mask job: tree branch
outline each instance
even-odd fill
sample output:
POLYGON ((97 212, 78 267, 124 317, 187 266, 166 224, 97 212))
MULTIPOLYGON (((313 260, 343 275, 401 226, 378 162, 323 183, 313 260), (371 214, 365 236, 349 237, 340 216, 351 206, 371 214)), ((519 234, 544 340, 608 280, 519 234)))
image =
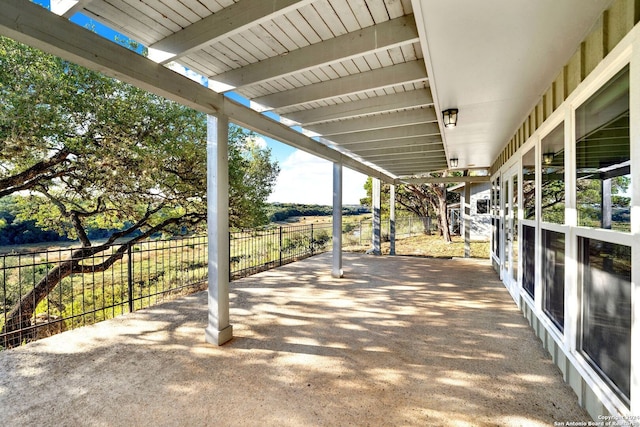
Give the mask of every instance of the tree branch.
POLYGON ((49 179, 62 176, 75 168, 71 168, 60 171, 51 171, 55 166, 65 162, 67 158, 71 153, 69 149, 65 147, 51 157, 41 161, 35 164, 26 170, 14 175, 0 179, 0 197, 6 196, 15 192, 32 188, 39 184, 44 179, 49 179))

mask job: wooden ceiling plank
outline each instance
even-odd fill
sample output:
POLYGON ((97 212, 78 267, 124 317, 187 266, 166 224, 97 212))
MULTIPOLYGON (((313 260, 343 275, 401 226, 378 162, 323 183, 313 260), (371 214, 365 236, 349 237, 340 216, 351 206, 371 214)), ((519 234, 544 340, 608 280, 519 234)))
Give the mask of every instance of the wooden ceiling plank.
POLYGON ((353 151, 354 153, 367 158, 378 158, 377 161, 384 161, 385 158, 389 158, 393 156, 398 156, 405 155, 410 153, 416 155, 423 153, 427 153, 442 152, 444 158, 444 153, 443 148, 440 150, 434 149, 434 147, 428 146, 426 147, 407 147, 393 148, 374 150, 364 154, 353 151), (381 156, 384 159, 380 159, 381 156))
MULTIPOLYGON (((132 4, 122 0, 110 0, 113 6, 123 11, 132 19, 140 19, 149 20, 156 25, 159 25, 168 28, 171 32, 178 31, 182 28, 180 24, 170 18, 144 2, 136 2, 132 4)), ((106 4, 106 2, 93 2, 92 7, 98 6, 100 4, 106 4)), ((121 15, 111 15, 118 21, 121 15)), ((135 31, 135 25, 130 27, 135 31)))
POLYGON ((423 62, 416 61, 379 69, 360 74, 354 74, 337 80, 332 80, 319 83, 310 86, 297 88, 290 91, 268 95, 254 100, 263 105, 275 108, 295 105, 362 92, 379 88, 404 84, 410 81, 421 81, 426 79, 426 70, 423 62))
POLYGON ((285 15, 285 17, 289 23, 287 27, 282 27, 285 32, 287 31, 287 28, 291 28, 296 32, 300 33, 305 41, 306 47, 313 44, 320 43, 322 40, 315 30, 311 26, 303 17, 298 10, 295 10, 290 13, 285 15))
POLYGON ((364 0, 348 0, 348 2, 361 28, 362 28, 374 25, 375 23, 372 17, 364 0))
POLYGON ((212 12, 199 1, 197 0, 181 0, 181 2, 198 16, 198 19, 202 19, 210 15, 212 12))
POLYGON ((163 0, 158 0, 153 2, 154 8, 162 14, 175 22, 183 28, 189 26, 195 21, 202 19, 191 10, 183 5, 180 1, 170 0, 171 1, 163 0))
POLYGON ((366 3, 370 12, 375 23, 383 22, 389 20, 389 15, 383 1, 381 0, 366 0, 366 3))
POLYGON ((336 12, 328 0, 319 0, 312 4, 316 10, 318 14, 330 29, 334 37, 346 34, 346 33, 350 32, 343 23, 341 17, 336 12))
POLYGON ((374 150, 386 148, 419 146, 442 146, 442 141, 440 135, 433 135, 431 136, 424 136, 389 140, 383 141, 376 141, 357 144, 339 145, 342 147, 354 152, 365 152, 368 150, 374 150))
POLYGON ((491 177, 487 175, 488 176, 463 176, 455 177, 457 176, 437 177, 414 177, 400 178, 396 183, 416 184, 431 183, 463 183, 467 182, 474 183, 486 182, 490 182, 491 177))
POLYGON ((402 3, 400 1, 394 0, 383 0, 390 18, 392 19, 396 17, 401 16, 405 14, 405 10, 402 3))
MULTIPOLYGON (((101 2, 96 2, 83 10, 83 14, 89 18, 108 26, 128 37, 146 45, 159 37, 163 37, 171 32, 171 29, 147 17, 141 17, 137 23, 128 11, 117 8, 112 5, 101 2), (114 22, 110 17, 119 16, 118 22, 114 22)), ((141 13, 134 9, 133 16, 141 13)), ((126 7, 130 10, 134 8, 126 7)))
POLYGON ((340 135, 334 135, 327 139, 339 144, 343 145, 381 141, 386 141, 401 138, 435 135, 440 135, 440 131, 437 123, 422 123, 422 124, 402 126, 395 127, 382 130, 370 130, 340 135))
POLYGON ((317 67, 346 60, 350 58, 358 58, 365 54, 387 49, 418 40, 418 34, 413 15, 409 15, 374 26, 340 36, 287 53, 286 61, 283 61, 281 56, 274 57, 210 77, 215 80, 236 87, 250 85, 317 67))
POLYGON ((332 120, 343 119, 360 116, 388 112, 401 109, 407 109, 426 106, 433 106, 433 101, 430 91, 424 89, 422 90, 407 92, 403 92, 391 95, 372 97, 357 101, 353 101, 312 110, 305 110, 300 112, 287 115, 287 118, 297 122, 304 126, 310 125, 332 120))
POLYGON ((433 161, 410 161, 408 162, 403 160, 393 161, 389 161, 377 165, 386 169, 401 168, 419 168, 427 170, 433 167, 437 167, 443 163, 443 159, 438 159, 433 161))
POLYGON ((307 5, 298 9, 300 14, 323 41, 334 38, 335 36, 327 24, 318 13, 314 4, 307 5))
POLYGON ((330 5, 335 12, 337 16, 339 16, 342 23, 345 27, 348 32, 352 32, 357 30, 361 28, 352 10, 349 6, 348 3, 343 0, 329 0, 330 5))
POLYGON ((324 136, 328 136, 366 130, 384 129, 390 127, 433 122, 438 121, 433 108, 422 108, 418 109, 377 115, 361 118, 357 118, 335 122, 310 126, 305 128, 324 136))
POLYGON ((282 16, 277 16, 268 22, 273 22, 278 28, 281 31, 294 43, 295 47, 287 50, 290 51, 310 45, 310 43, 304 36, 304 35, 293 26, 288 16, 293 14, 292 13, 282 16))
POLYGON ((279 55, 284 52, 278 52, 274 50, 254 33, 249 30, 230 38, 243 47, 247 51, 251 53, 251 55, 259 61, 261 61, 270 57, 279 55))
POLYGON ((150 47, 174 55, 164 61, 165 63, 195 51, 206 45, 211 45, 222 39, 242 32, 251 27, 268 21, 278 15, 283 15, 307 4, 314 0, 275 0, 267 2, 260 0, 242 0, 220 11, 190 25, 151 45, 150 47))
POLYGON ((74 15, 79 12, 83 12, 81 11, 93 1, 91 0, 79 0, 78 2, 65 12, 65 13, 61 15, 66 18, 70 18, 74 15))

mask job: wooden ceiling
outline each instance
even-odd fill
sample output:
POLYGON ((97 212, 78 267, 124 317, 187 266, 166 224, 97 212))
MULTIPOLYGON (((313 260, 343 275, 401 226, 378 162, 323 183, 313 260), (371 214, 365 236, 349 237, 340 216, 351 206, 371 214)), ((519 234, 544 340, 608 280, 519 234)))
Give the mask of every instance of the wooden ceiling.
POLYGON ((288 125, 300 126, 308 136, 320 135, 325 144, 394 176, 412 175, 447 168, 447 163, 411 4, 410 0, 229 0, 225 1, 183 0, 172 1, 146 0, 83 0, 61 14, 68 18, 79 12, 118 31, 148 47, 149 57, 165 65, 177 63, 210 79, 210 86, 220 92, 232 91, 251 101, 252 108, 262 112, 267 111, 285 119, 288 125))

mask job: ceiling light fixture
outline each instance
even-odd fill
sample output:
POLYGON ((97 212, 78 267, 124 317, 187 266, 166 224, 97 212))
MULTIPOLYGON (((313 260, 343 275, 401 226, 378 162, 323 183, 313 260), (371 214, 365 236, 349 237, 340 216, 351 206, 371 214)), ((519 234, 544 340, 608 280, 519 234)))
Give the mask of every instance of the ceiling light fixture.
POLYGON ((556 153, 550 152, 543 154, 543 162, 545 165, 549 165, 552 163, 556 153))
POLYGON ((445 128, 453 128, 457 125, 458 113, 458 109, 447 109, 442 112, 443 116, 443 121, 445 128))
POLYGON ((450 164, 451 168, 457 168, 458 166, 458 158, 451 158, 450 160, 450 164))

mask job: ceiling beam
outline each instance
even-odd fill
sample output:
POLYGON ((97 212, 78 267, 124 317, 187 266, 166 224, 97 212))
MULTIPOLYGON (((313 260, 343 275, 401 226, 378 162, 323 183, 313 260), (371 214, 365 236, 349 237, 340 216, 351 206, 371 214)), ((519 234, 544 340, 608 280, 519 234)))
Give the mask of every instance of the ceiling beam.
POLYGON ((418 155, 422 153, 433 153, 435 148, 439 152, 443 152, 443 146, 439 144, 439 149, 432 146, 404 147, 400 148, 390 148, 358 153, 354 152, 356 154, 366 159, 378 157, 396 156, 410 154, 418 155))
POLYGON ((112 77, 209 114, 214 114, 222 108, 225 97, 210 90, 205 90, 201 85, 144 57, 48 11, 42 7, 25 0, 0 0, 0 33, 13 39, 106 75, 112 77))
POLYGON ((167 63, 189 54, 200 49, 205 46, 214 44, 223 38, 229 37, 282 15, 309 4, 315 0, 242 0, 222 9, 218 12, 210 15, 177 32, 172 34, 149 46, 150 49, 155 49, 165 53, 162 63, 167 63))
POLYGON ((352 119, 341 121, 315 125, 304 128, 324 136, 369 130, 382 129, 390 127, 433 122, 437 120, 436 115, 433 108, 421 108, 412 110, 395 112, 391 113, 352 119))
POLYGON ((342 145, 373 142, 374 141, 385 141, 397 139, 425 136, 438 136, 440 139, 440 131, 437 123, 423 123, 414 125, 400 126, 386 129, 356 132, 339 135, 333 135, 328 139, 335 143, 342 145))
POLYGON ((368 175, 377 177, 386 182, 393 181, 393 177, 361 163, 284 125, 221 95, 187 78, 67 20, 27 0, 0 0, 0 34, 11 38, 108 76, 113 77, 207 114, 225 114, 233 122, 284 143, 330 161, 335 162, 368 175))
POLYGON ((354 153, 359 157, 375 163, 377 165, 382 163, 387 160, 399 160, 406 161, 430 159, 438 159, 445 158, 444 153, 444 148, 430 150, 426 149, 422 151, 403 153, 395 153, 391 154, 387 153, 383 154, 362 154, 354 153))
POLYGON ((424 160, 418 161, 419 160, 409 162, 401 160, 390 160, 380 163, 380 166, 386 169, 396 167, 415 167, 430 168, 434 166, 438 166, 442 164, 442 160, 437 159, 433 160, 426 160, 422 159, 424 160))
POLYGON ((53 13, 69 18, 86 6, 92 1, 90 0, 51 0, 50 4, 50 8, 53 13))
POLYGON ((338 97, 352 95, 363 92, 383 89, 395 86, 420 82, 428 80, 424 63, 421 59, 396 65, 384 67, 369 71, 300 87, 263 96, 251 100, 267 108, 283 108, 338 97))
POLYGON ((343 61, 417 42, 419 38, 413 15, 409 14, 317 43, 292 51, 286 54, 268 58, 245 66, 209 77, 214 80, 237 88, 260 83, 343 61))
POLYGON ((407 109, 429 106, 433 105, 431 94, 429 89, 418 89, 414 90, 381 96, 375 96, 361 100, 343 103, 329 106, 310 109, 292 113, 284 114, 286 118, 300 124, 304 127, 310 125, 334 120, 351 118, 361 116, 388 112, 396 110, 407 109))
POLYGON ((441 168, 441 165, 445 163, 445 162, 441 157, 437 157, 432 160, 428 160, 407 162, 406 160, 395 160, 391 159, 389 160, 385 160, 385 164, 376 165, 382 168, 387 169, 396 168, 394 169, 415 168, 417 167, 422 168, 419 172, 424 173, 441 168))
POLYGON ((425 136, 378 141, 370 141, 348 144, 340 144, 340 146, 350 151, 356 152, 386 148, 410 147, 415 146, 435 145, 442 146, 441 136, 437 135, 433 135, 429 136, 425 136))
MULTIPOLYGON (((425 173, 423 168, 408 168, 404 169, 396 168, 389 168, 387 171, 399 177, 411 177, 419 175, 425 173)), ((429 168, 431 172, 434 172, 446 170, 447 168, 446 164, 436 166, 429 168)))
POLYGON ((446 177, 401 177, 395 180, 395 184, 413 184, 417 185, 427 183, 478 183, 489 182, 491 177, 489 176, 461 176, 457 177, 453 176, 446 177))

